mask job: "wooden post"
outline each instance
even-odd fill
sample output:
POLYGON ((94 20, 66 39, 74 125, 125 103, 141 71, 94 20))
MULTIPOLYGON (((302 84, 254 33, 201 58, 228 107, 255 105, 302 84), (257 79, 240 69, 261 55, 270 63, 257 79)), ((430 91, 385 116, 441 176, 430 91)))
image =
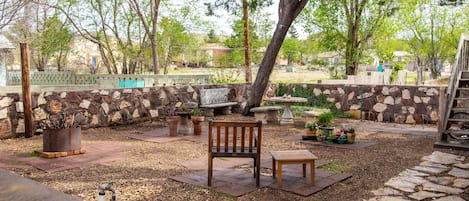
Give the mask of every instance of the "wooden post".
POLYGON ((438 142, 447 140, 447 138, 443 133, 445 130, 445 128, 443 128, 443 125, 446 120, 445 121, 446 113, 445 115, 446 103, 446 88, 444 87, 440 87, 439 92, 439 106, 438 110, 439 116, 439 120, 437 124, 437 139, 436 139, 438 142))
POLYGON ((21 60, 22 72, 22 93, 24 112, 25 120, 24 118, 25 130, 24 136, 27 138, 32 137, 34 133, 33 126, 33 118, 31 97, 30 88, 30 74, 29 55, 29 51, 28 44, 26 43, 20 43, 21 60))

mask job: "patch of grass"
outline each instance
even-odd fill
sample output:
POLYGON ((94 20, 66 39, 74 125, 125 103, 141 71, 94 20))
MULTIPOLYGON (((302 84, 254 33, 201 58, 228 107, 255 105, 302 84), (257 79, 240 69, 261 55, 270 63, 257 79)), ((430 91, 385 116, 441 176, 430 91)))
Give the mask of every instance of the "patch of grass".
POLYGON ((331 162, 326 164, 325 164, 319 167, 319 168, 332 172, 333 174, 337 174, 342 173, 349 169, 350 167, 350 165, 344 164, 339 164, 338 162, 334 161, 331 162))
POLYGON ((214 193, 215 194, 220 197, 224 197, 229 199, 232 200, 236 200, 237 198, 237 197, 232 195, 221 192, 215 191, 209 188, 205 187, 199 187, 201 186, 197 187, 202 191, 207 192, 209 191, 214 193))
POLYGON ((31 151, 30 154, 31 157, 39 157, 41 156, 37 153, 33 151, 31 151))

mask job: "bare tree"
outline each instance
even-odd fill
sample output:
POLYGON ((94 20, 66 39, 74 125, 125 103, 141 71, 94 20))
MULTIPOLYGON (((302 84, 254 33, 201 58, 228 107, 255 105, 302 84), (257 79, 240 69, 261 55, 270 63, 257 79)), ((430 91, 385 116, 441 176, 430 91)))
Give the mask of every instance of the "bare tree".
POLYGON ((309 0, 280 0, 279 5, 278 12, 279 20, 277 24, 276 28, 271 41, 267 48, 266 52, 259 68, 256 79, 252 86, 250 91, 248 100, 243 112, 244 115, 249 115, 251 108, 259 106, 262 100, 263 95, 267 87, 270 76, 273 70, 276 58, 290 26, 295 18, 296 18, 303 9, 308 1, 309 0))
POLYGON ((0 0, 0 30, 11 24, 12 22, 17 20, 17 19, 21 18, 20 12, 23 8, 30 1, 26 0, 0 0))

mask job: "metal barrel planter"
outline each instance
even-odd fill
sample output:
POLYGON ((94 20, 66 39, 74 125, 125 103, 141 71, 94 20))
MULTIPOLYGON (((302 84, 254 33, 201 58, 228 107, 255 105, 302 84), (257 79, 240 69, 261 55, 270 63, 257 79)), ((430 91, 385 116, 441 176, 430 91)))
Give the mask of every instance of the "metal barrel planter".
POLYGON ((43 152, 67 152, 75 150, 79 150, 81 147, 81 127, 73 128, 51 129, 46 129, 43 134, 43 152))

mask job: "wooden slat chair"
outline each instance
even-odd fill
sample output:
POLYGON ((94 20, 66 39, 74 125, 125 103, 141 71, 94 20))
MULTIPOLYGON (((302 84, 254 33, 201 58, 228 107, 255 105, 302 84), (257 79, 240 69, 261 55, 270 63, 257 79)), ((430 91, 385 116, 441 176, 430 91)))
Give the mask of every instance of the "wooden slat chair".
POLYGON ((233 122, 215 121, 209 120, 208 139, 208 186, 211 186, 213 163, 213 158, 218 157, 230 157, 253 158, 254 162, 254 176, 256 179, 256 186, 259 187, 260 179, 260 161, 261 147, 262 125, 262 121, 252 122, 233 122))

